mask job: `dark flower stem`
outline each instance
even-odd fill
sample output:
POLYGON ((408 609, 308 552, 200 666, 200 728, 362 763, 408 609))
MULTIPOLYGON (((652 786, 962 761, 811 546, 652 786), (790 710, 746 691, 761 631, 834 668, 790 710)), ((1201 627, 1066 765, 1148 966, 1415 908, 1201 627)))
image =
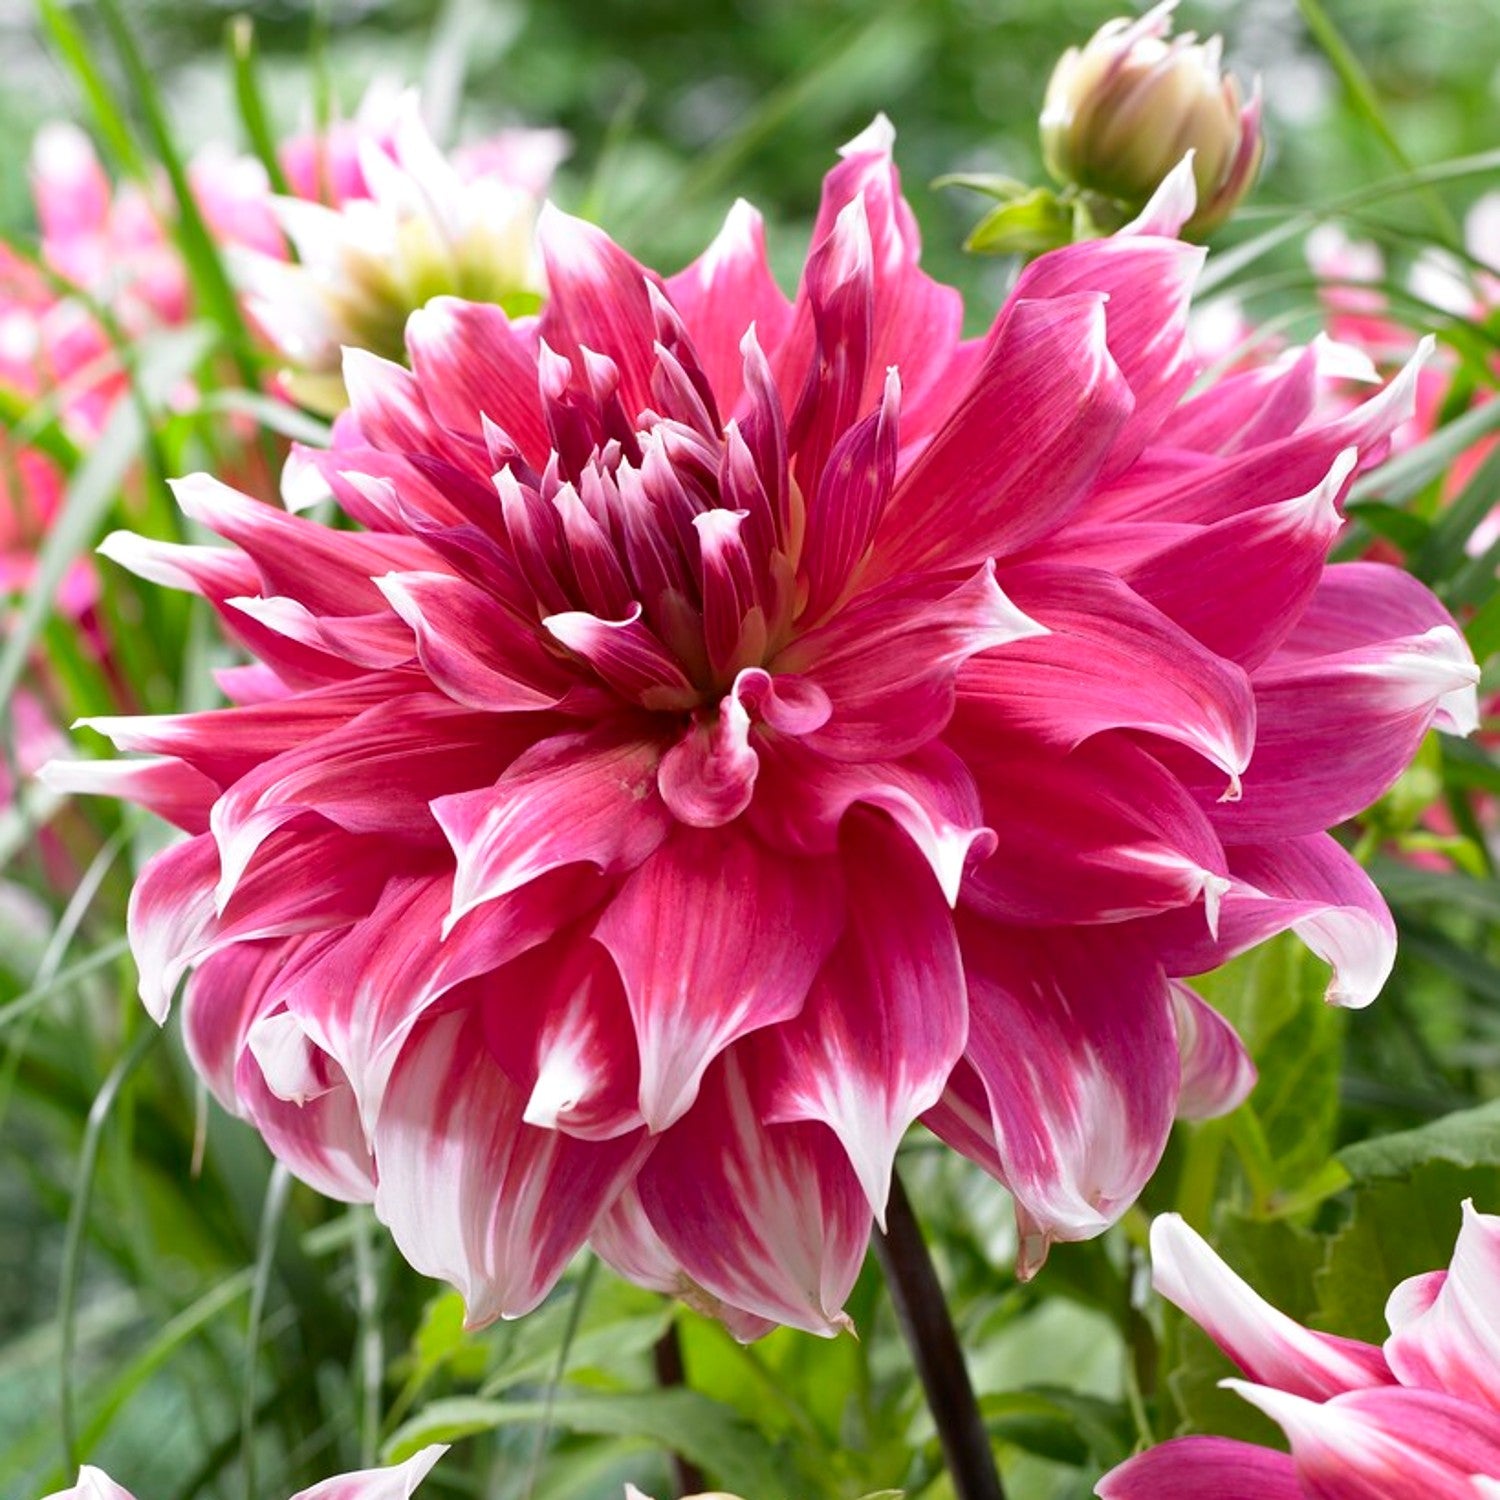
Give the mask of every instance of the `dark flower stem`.
MULTIPOLYGON (((653 1355, 656 1377, 659 1385, 664 1388, 678 1387, 686 1384, 683 1358, 677 1323, 673 1320, 654 1346, 653 1355)), ((679 1453, 671 1453, 670 1459, 674 1483, 679 1496, 695 1495, 707 1490, 707 1481, 699 1469, 679 1453)))
POLYGON ((1004 1492, 951 1317, 927 1247, 899 1176, 893 1175, 885 1231, 875 1233, 874 1244, 901 1330, 910 1351, 938 1431, 943 1452, 958 1500, 1004 1500, 1004 1492))

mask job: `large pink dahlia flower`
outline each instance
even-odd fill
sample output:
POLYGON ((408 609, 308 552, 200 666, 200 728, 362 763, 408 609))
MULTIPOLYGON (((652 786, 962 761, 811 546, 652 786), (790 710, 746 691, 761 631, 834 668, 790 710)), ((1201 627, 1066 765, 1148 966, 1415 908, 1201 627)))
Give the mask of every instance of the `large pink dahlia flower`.
POLYGON ((1381 1347, 1307 1330, 1262 1300, 1175 1214, 1155 1220, 1151 1235, 1155 1288, 1202 1326, 1249 1378, 1224 1382, 1282 1426, 1292 1449, 1288 1454, 1225 1438, 1191 1437, 1170 1441, 1120 1465, 1102 1480, 1096 1492, 1107 1500, 1175 1500, 1203 1495, 1225 1500, 1468 1500, 1500 1494, 1500 1216, 1477 1213, 1467 1201, 1450 1268, 1409 1278, 1394 1289, 1385 1310, 1392 1334, 1381 1347))
POLYGON ((287 484, 294 506, 326 485, 359 532, 256 504, 201 476, 179 485, 183 509, 235 545, 227 550, 113 537, 104 550, 149 577, 201 592, 258 662, 225 678, 237 708, 94 725, 146 760, 60 770, 56 784, 132 797, 190 832, 142 873, 130 919, 146 1005, 161 1018, 181 977, 187 1042, 206 1079, 304 1178, 340 1198, 371 1200, 411 1263, 462 1288, 474 1323, 534 1307, 584 1241, 633 1280, 683 1294, 748 1337, 776 1322, 831 1333, 886 1199, 896 1144, 918 1117, 1011 1188, 1030 1271, 1051 1241, 1095 1235, 1131 1203, 1160 1156, 1175 1111, 1210 1114, 1241 1099, 1254 1073, 1228 1026, 1177 980, 1291 925, 1336 966, 1331 999, 1367 1003, 1392 962, 1391 920, 1367 878, 1325 831, 1390 785, 1431 723, 1469 725, 1476 669, 1445 611, 1411 578, 1379 565, 1324 567, 1349 472, 1403 417, 1409 382, 1330 423, 1308 424, 1320 354, 1194 395, 1181 338, 1199 252, 1168 235, 1191 208, 1191 178, 1179 172, 1133 233, 1043 256, 1026 270, 986 338, 961 341, 959 295, 925 277, 882 120, 830 172, 801 287, 789 303, 768 273, 758 216, 742 203, 700 260, 663 281, 593 228, 548 209, 538 229, 550 300, 537 321, 440 298, 410 319, 410 370, 351 349, 343 366, 352 402, 330 452, 303 452, 287 484))

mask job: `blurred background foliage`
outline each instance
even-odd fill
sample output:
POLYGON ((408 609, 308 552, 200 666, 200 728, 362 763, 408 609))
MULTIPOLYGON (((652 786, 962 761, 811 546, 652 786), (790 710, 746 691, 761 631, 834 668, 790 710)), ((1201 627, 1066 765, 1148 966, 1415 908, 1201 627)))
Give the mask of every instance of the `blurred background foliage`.
MULTIPOLYGON (((440 1437, 470 1439, 433 1474, 424 1495, 616 1497, 625 1478, 666 1495, 671 1450, 749 1500, 855 1497, 888 1488, 945 1500, 936 1440, 872 1267, 850 1305, 862 1338, 822 1343, 785 1331, 743 1350, 716 1328, 581 1261, 546 1308, 521 1323, 465 1335, 457 1300, 404 1268, 369 1215, 326 1203, 274 1173, 256 1136, 203 1101, 172 1028, 160 1035, 139 1009, 121 935, 130 875, 161 835, 146 819, 29 796, 0 818, 0 1494, 26 1500, 62 1483, 79 1456, 106 1466, 144 1500, 276 1500, 324 1475, 440 1437), (687 1388, 658 1388, 667 1327, 678 1328, 687 1388), (48 894, 47 859, 74 870, 74 893, 48 894)), ((936 274, 965 288, 974 328, 988 324, 1015 264, 962 253, 984 201, 930 181, 954 170, 1040 178, 1035 118, 1052 61, 1120 8, 1106 0, 900 0, 683 0, 231 5, 134 0, 122 7, 186 155, 208 140, 243 146, 224 39, 233 15, 253 16, 274 134, 307 125, 322 104, 351 112, 370 81, 421 82, 439 139, 473 138, 502 123, 561 124, 574 142, 556 194, 665 270, 701 249, 737 193, 766 211, 774 259, 791 283, 832 150, 884 110, 899 127, 898 155, 936 274)), ((1235 1117, 1179 1131, 1144 1208, 1180 1208, 1296 1316, 1366 1337, 1396 1276, 1445 1262, 1461 1191, 1500 1206, 1500 891, 1475 810, 1500 792, 1500 774, 1480 747, 1435 745, 1362 832, 1404 928, 1398 973, 1373 1011, 1351 1018, 1317 1005, 1323 971, 1285 941, 1231 967, 1208 989, 1252 1043, 1263 1084, 1235 1117), (1452 869, 1393 857, 1435 801, 1450 804, 1452 869), (1472 1114, 1371 1156, 1370 1136, 1423 1130, 1460 1107, 1472 1114)), ((1005 1195, 927 1137, 913 1136, 903 1167, 950 1293, 1011 1493, 1019 1500, 1071 1500, 1140 1442, 1180 1427, 1266 1435, 1213 1385, 1228 1368, 1206 1342, 1144 1303, 1143 1212, 1101 1243, 1060 1249, 1038 1282, 1017 1286, 1005 1195)), ((1493 149, 1500 108, 1500 0, 1224 0, 1183 5, 1178 28, 1223 32, 1234 68, 1264 80, 1269 148, 1262 186, 1222 238, 1229 247, 1403 172, 1493 149)), ((1480 655, 1497 645, 1494 560, 1476 566, 1463 544, 1500 495, 1495 463, 1444 513, 1442 475, 1460 445, 1436 443, 1364 488, 1352 549, 1376 539, 1414 562, 1468 622, 1480 655)), ((214 462, 206 422, 166 400, 182 367, 203 359, 180 332, 139 353, 138 387, 153 433, 105 435, 89 482, 75 465, 69 512, 81 553, 112 523, 169 527, 157 479, 214 462)), ((33 229, 25 159, 37 125, 64 116, 96 127, 30 0, 0 0, 0 230, 24 242, 33 229)), ((135 706, 156 711, 213 702, 210 668, 229 659, 197 604, 105 570, 103 607, 125 645, 135 706)), ((1423 246, 1455 243, 1464 210, 1500 178, 1494 170, 1383 196, 1343 221, 1387 247, 1393 286, 1423 246)), ((1253 315, 1313 324, 1317 292, 1295 236, 1230 283, 1253 315)), ((37 637, 58 697, 76 714, 108 708, 111 686, 54 620, 37 637)), ((67 7, 126 127, 146 120, 92 4, 67 7)), ((1494 387, 1495 328, 1447 321, 1447 337, 1471 355, 1473 385, 1494 387)), ((1394 311, 1419 327, 1432 311, 1405 300, 1394 311)))

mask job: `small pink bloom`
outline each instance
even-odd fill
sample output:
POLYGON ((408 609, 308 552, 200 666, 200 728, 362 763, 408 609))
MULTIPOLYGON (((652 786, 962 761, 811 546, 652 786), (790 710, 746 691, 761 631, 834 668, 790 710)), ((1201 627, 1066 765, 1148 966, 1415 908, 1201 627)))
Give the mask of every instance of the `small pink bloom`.
MULTIPOLYGON (((351 1472, 322 1481, 293 1495, 289 1500, 409 1500, 438 1459, 447 1451, 447 1445, 433 1445, 424 1448, 403 1463, 390 1467, 351 1472)), ((56 1492, 45 1500, 134 1500, 133 1496, 98 1468, 87 1465, 80 1468, 77 1482, 68 1489, 56 1492)))
POLYGON ((1464 1500, 1493 1491, 1489 1481, 1500 1480, 1500 1217, 1478 1213, 1467 1201, 1450 1269, 1412 1277, 1394 1289, 1386 1310, 1392 1333, 1383 1348, 1306 1330, 1262 1300, 1177 1215, 1163 1215, 1151 1226, 1155 1288, 1200 1324, 1250 1379, 1224 1382, 1278 1423, 1291 1443, 1291 1456, 1220 1438, 1183 1438, 1163 1444, 1111 1471, 1096 1490, 1106 1500, 1160 1500, 1192 1495, 1335 1500, 1464 1500))
POLYGON ((963 342, 958 294, 925 277, 882 120, 831 171, 800 287, 788 302, 769 273, 759 218, 741 203, 705 255, 670 279, 644 269, 595 227, 545 209, 538 234, 550 298, 538 318, 438 297, 407 324, 408 367, 349 350, 334 450, 297 453, 285 487, 296 503, 329 490, 359 531, 256 504, 202 475, 178 485, 184 511, 231 544, 217 549, 116 536, 105 551, 148 578, 201 593, 258 664, 224 679, 238 707, 166 718, 95 721, 136 762, 61 774, 169 815, 190 835, 142 873, 130 919, 146 1005, 162 1018, 181 978, 188 1048, 213 1090, 305 1178, 338 1197, 372 1201, 411 1263, 462 1288, 475 1323, 533 1308, 584 1242, 641 1284, 677 1292, 749 1338, 777 1323, 833 1333, 886 1197, 896 1144, 919 1118, 1014 1193, 1028 1274, 1053 1242, 1098 1234, 1131 1204, 1160 1157, 1174 1116, 1232 1109, 1254 1073, 1232 1030, 1180 981, 1290 927, 1332 965, 1331 1000, 1370 1001, 1394 958, 1391 918, 1366 876, 1325 829, 1388 787, 1430 725, 1468 727, 1477 671, 1438 601, 1394 568, 1325 565, 1352 472, 1409 410, 1410 377, 1332 421, 1315 415, 1319 359, 1294 359, 1247 403, 1234 379, 1197 394, 1183 329, 1200 252, 1170 236, 1192 206, 1191 177, 1177 172, 1131 233, 1063 250, 1031 264, 985 338, 963 342))

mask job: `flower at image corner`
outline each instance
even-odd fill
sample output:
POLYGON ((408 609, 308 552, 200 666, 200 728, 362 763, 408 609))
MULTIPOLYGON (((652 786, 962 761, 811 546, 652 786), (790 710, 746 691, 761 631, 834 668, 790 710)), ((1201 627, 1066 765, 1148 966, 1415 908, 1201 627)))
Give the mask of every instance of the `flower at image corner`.
POLYGON ((1305 1329, 1258 1297, 1177 1214, 1160 1216, 1151 1228, 1155 1288, 1202 1326, 1247 1378, 1222 1382, 1281 1426, 1290 1444, 1290 1454, 1220 1437, 1180 1437, 1147 1451, 1107 1474, 1095 1492, 1106 1500, 1165 1500, 1196 1495, 1228 1500, 1463 1500, 1500 1493, 1500 1217, 1478 1212, 1466 1201, 1450 1267, 1403 1280, 1392 1292, 1385 1311, 1392 1334, 1381 1347, 1305 1329))
POLYGON ((1377 891, 1326 828, 1365 807, 1398 777, 1429 727, 1472 728, 1477 668, 1442 605, 1395 568, 1326 564, 1350 476, 1408 412, 1411 371, 1352 413, 1316 420, 1317 353, 1197 392, 1182 336, 1200 252, 1172 236, 1192 210, 1191 176, 1176 172, 1132 231, 1037 258, 982 340, 963 342, 959 294, 925 276, 882 119, 832 169, 795 299, 770 277, 759 216, 741 202, 703 257, 663 280, 596 228, 548 208, 537 228, 549 299, 537 318, 440 297, 407 324, 408 367, 351 349, 333 450, 299 452, 287 493, 329 489, 356 531, 250 501, 203 475, 178 484, 182 509, 230 545, 184 547, 117 533, 103 550, 149 579, 202 593, 253 660, 221 678, 236 707, 181 716, 93 721, 131 760, 56 766, 53 787, 126 796, 173 819, 189 836, 151 861, 135 887, 129 925, 147 1009, 164 1019, 179 983, 188 1050, 211 1089, 306 1180, 339 1199, 371 1201, 411 1264, 460 1288, 474 1325, 534 1308, 585 1242, 631 1280, 682 1296, 748 1339, 776 1324, 836 1332, 905 1131, 919 1119, 1011 1189, 1029 1275, 1053 1242, 1097 1235, 1131 1204, 1159 1159, 1175 1114, 1213 1115, 1244 1098, 1255 1072, 1232 1029, 1182 981, 1289 927, 1333 966, 1330 1000, 1368 1004, 1393 963, 1394 927, 1377 891))
MULTIPOLYGON (((426 1446, 401 1464, 339 1475, 320 1482, 293 1495, 290 1500, 409 1500, 429 1472, 447 1450, 448 1444, 426 1446)), ((48 1500, 134 1500, 133 1496, 96 1466, 81 1466, 76 1485, 44 1498, 48 1500)))

